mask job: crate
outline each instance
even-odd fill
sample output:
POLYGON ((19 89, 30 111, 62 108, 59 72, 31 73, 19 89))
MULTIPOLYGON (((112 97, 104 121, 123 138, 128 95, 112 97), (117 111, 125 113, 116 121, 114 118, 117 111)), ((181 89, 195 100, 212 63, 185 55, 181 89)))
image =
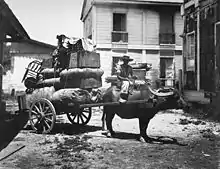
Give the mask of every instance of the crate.
POLYGON ((69 68, 77 68, 78 66, 78 65, 77 62, 78 64, 77 60, 78 56, 77 58, 77 52, 73 53, 71 53, 70 56, 69 68))
POLYGON ((95 52, 81 51, 73 53, 70 54, 70 59, 69 68, 100 68, 100 54, 95 52))

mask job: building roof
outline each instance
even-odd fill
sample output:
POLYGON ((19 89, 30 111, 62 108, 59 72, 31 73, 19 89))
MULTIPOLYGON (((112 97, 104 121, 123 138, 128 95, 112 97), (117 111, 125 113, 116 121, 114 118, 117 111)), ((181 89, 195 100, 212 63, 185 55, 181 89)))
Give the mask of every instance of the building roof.
POLYGON ((29 43, 35 45, 36 45, 47 48, 55 49, 56 47, 56 46, 46 43, 31 39, 27 39, 20 41, 23 42, 29 43))
POLYGON ((81 13, 81 18, 80 18, 82 21, 85 16, 83 16, 84 14, 84 12, 87 13, 90 11, 85 11, 86 6, 86 5, 90 5, 102 3, 103 4, 107 3, 124 4, 140 4, 157 5, 168 5, 181 6, 179 5, 183 4, 184 0, 84 0, 81 13), (86 4, 89 2, 91 2, 91 4, 86 4))
MULTIPOLYGON (((112 2, 115 1, 122 1, 120 2, 124 1, 128 3, 135 3, 133 2, 138 3, 183 3, 183 0, 111 0, 112 2)), ((107 0, 102 0, 105 1, 109 1, 107 0)), ((97 0, 93 0, 95 1, 97 0)))
POLYGON ((118 3, 133 4, 156 4, 154 5, 158 4, 156 5, 164 4, 168 4, 172 5, 173 3, 173 5, 182 4, 183 2, 183 0, 93 0, 95 4, 96 3, 118 3))
MULTIPOLYGON (((5 2, 4 0, 0 0, 0 15, 2 15, 2 19, 1 22, 3 22, 1 29, 4 29, 4 32, 12 37, 12 39, 30 39, 29 35, 28 34, 23 27, 12 11, 9 7, 5 2), (5 28, 2 28, 3 27, 5 28)), ((2 30, 1 31, 2 33, 2 30)))

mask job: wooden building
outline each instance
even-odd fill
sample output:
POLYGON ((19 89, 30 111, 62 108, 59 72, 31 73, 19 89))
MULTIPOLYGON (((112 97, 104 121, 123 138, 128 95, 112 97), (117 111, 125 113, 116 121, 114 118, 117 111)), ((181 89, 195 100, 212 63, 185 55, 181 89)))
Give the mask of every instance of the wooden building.
POLYGON ((205 101, 206 96, 215 96, 219 89, 220 61, 220 21, 219 0, 185 0, 182 8, 184 20, 184 32, 183 36, 184 42, 184 74, 183 78, 184 82, 184 89, 186 94, 190 100, 198 101, 203 100, 205 101))
POLYGON ((180 36, 183 32, 183 20, 180 14, 180 7, 183 1, 184 0, 104 0, 106 1, 98 0, 84 0, 81 16, 81 19, 84 24, 84 37, 92 39, 94 44, 96 44, 97 50, 100 54, 101 60, 101 68, 104 69, 104 78, 114 73, 114 67, 121 56, 125 54, 129 55, 137 62, 146 62, 152 64, 152 70, 146 75, 150 78, 154 79, 159 79, 165 82, 165 85, 169 85, 168 80, 174 81, 173 80, 178 78, 178 69, 182 69, 183 64, 182 59, 182 39, 180 36))
POLYGON ((5 110, 5 103, 2 102, 2 80, 3 68, 2 64, 3 58, 3 43, 10 41, 10 42, 17 41, 15 42, 26 39, 30 39, 29 35, 27 33, 20 23, 11 10, 5 2, 4 0, 0 0, 0 67, 1 65, 0 72, 0 111, 2 114, 5 110))

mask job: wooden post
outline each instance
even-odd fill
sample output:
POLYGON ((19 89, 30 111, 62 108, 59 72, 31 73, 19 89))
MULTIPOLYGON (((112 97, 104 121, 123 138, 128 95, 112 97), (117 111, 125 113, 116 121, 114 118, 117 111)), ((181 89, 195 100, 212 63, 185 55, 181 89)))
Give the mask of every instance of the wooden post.
POLYGON ((179 86, 178 86, 180 94, 181 92, 182 94, 182 89, 183 85, 182 74, 183 74, 182 71, 183 73, 182 69, 179 69, 178 71, 179 77, 178 82, 179 80, 179 86))
POLYGON ((5 110, 3 110, 2 103, 2 80, 3 70, 4 72, 2 64, 3 62, 3 42, 0 34, 0 113, 4 113, 5 110))
POLYGON ((7 25, 5 21, 4 21, 1 16, 0 23, 0 113, 4 113, 5 111, 5 104, 3 107, 2 98, 2 78, 4 70, 2 69, 4 69, 3 66, 3 46, 4 40, 6 36, 5 31, 7 29, 7 25))
POLYGON ((201 90, 200 89, 200 15, 199 8, 198 6, 197 19, 197 91, 201 90))

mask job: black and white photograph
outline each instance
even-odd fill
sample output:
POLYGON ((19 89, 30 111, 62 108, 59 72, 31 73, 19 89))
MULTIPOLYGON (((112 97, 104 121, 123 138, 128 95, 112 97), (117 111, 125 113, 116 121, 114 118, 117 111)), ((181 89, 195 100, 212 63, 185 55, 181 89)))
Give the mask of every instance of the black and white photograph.
POLYGON ((0 0, 0 169, 220 169, 220 0, 62 0, 0 0))

